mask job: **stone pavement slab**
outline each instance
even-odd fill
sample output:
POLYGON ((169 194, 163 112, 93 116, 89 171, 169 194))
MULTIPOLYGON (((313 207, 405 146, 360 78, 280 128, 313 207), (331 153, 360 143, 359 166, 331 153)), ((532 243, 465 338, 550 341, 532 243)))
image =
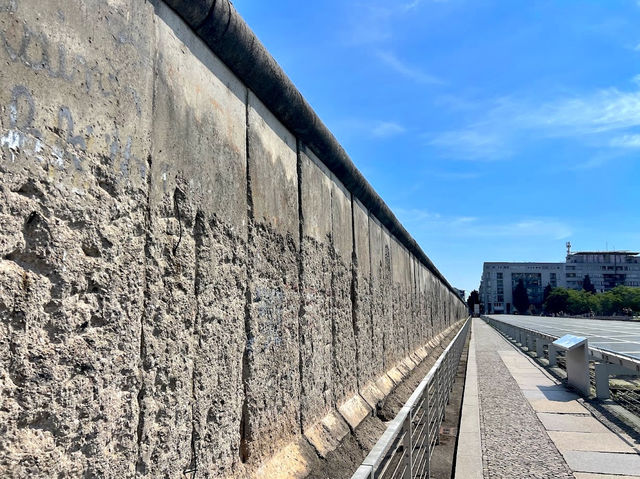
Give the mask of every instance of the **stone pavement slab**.
POLYGON ((634 454, 635 452, 626 442, 622 440, 616 435, 607 430, 606 432, 577 432, 555 431, 548 431, 549 435, 561 452, 566 451, 588 451, 611 452, 618 452, 634 454))
POLYGON ((573 471, 580 472, 588 472, 604 474, 619 475, 640 476, 640 455, 636 454, 624 454, 601 452, 573 451, 569 451, 562 454, 573 471))
POLYGON ((529 402, 536 412, 554 412, 559 413, 582 414, 588 413, 587 409, 582 406, 578 401, 556 401, 548 399, 529 399, 529 402))
POLYGON ((524 396, 528 399, 532 400, 541 399, 545 399, 553 401, 566 402, 577 400, 579 396, 564 389, 563 390, 553 389, 553 387, 543 387, 535 389, 527 389, 522 391, 524 396))
POLYGON ((603 474, 587 473, 574 473, 575 479, 637 479, 638 476, 618 475, 603 474))
POLYGON ((573 477, 580 479, 596 479, 640 477, 640 455, 628 442, 601 423, 583 406, 578 395, 568 390, 547 372, 483 321, 474 318, 470 351, 475 373, 470 382, 474 395, 464 395, 461 440, 458 447, 458 460, 463 468, 456 477, 480 477, 471 469, 477 466, 477 453, 475 461, 469 459, 469 448, 460 453, 461 446, 478 449, 476 428, 479 420, 483 474, 484 478, 573 477))
POLYGON ((456 456, 455 479, 483 479, 482 453, 480 433, 480 424, 477 369, 475 347, 475 340, 472 334, 469 346, 462 411, 456 456))
POLYGON ((610 431, 603 424, 590 415, 577 415, 567 414, 545 413, 538 413, 539 418, 545 427, 547 431, 587 432, 601 433, 610 431))

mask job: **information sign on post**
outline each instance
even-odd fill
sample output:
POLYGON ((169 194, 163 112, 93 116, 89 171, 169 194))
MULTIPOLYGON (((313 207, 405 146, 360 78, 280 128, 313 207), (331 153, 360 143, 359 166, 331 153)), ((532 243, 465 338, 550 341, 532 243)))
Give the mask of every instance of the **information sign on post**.
POLYGON ((588 342, 587 338, 570 335, 565 335, 552 343, 556 350, 562 350, 566 351, 566 367, 568 383, 580 392, 584 396, 589 396, 590 392, 590 384, 588 354, 588 342))

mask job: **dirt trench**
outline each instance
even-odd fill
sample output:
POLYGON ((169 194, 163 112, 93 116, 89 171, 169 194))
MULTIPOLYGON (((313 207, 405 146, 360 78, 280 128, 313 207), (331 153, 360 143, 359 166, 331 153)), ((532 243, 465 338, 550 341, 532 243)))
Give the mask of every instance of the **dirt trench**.
MULTIPOLYGON (((333 451, 325 458, 317 458, 312 465, 312 471, 306 479, 333 479, 350 478, 387 428, 389 422, 393 419, 460 329, 456 328, 437 346, 432 349, 427 357, 381 403, 375 412, 364 420, 356 429, 346 436, 338 448, 333 451)), ((468 349, 465 345, 458 369, 450 402, 446 410, 439 443, 435 450, 432 458, 431 477, 437 479, 453 478, 453 460, 455 456, 456 438, 459 423, 468 349)))

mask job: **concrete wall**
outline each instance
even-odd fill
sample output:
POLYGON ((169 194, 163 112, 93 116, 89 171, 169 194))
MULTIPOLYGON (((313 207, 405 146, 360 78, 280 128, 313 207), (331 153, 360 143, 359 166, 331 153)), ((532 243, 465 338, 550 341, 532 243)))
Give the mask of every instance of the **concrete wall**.
POLYGON ((278 477, 278 473, 304 475, 304 455, 321 453, 363 418, 390 382, 386 373, 465 314, 464 304, 376 218, 310 148, 288 129, 165 3, 130 0, 0 0, 0 283, 0 475, 14 477, 181 477, 185 471, 195 477, 278 477))

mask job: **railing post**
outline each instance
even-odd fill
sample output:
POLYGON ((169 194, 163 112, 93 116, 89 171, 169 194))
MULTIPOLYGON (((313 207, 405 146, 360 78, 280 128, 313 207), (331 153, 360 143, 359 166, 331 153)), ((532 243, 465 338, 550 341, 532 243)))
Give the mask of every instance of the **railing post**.
POLYGON ((555 346, 551 343, 548 344, 548 345, 549 367, 553 367, 557 365, 557 361, 556 354, 555 346))
POLYGON ((604 362, 595 362, 595 377, 596 399, 609 399, 610 395, 609 382, 609 376, 608 365, 604 362))
POLYGON ((436 444, 439 444, 439 431, 441 422, 444 420, 443 395, 442 386, 442 368, 440 368, 437 373, 438 378, 437 385, 437 408, 436 433, 437 441, 436 439, 436 444))
POLYGON ((428 383, 425 389, 426 403, 426 426, 427 430, 426 439, 427 448, 426 453, 426 463, 427 479, 431 478, 430 477, 430 467, 431 445, 430 421, 431 415, 429 385, 428 383))
POLYGON ((538 336, 535 341, 536 341, 536 350, 537 358, 540 359, 544 357, 544 344, 542 338, 538 336))
POLYGON ((412 479, 413 475, 413 446, 412 429, 412 425, 413 407, 408 413, 404 421, 403 426, 404 439, 403 444, 405 451, 404 459, 405 463, 405 471, 403 479, 412 479))

